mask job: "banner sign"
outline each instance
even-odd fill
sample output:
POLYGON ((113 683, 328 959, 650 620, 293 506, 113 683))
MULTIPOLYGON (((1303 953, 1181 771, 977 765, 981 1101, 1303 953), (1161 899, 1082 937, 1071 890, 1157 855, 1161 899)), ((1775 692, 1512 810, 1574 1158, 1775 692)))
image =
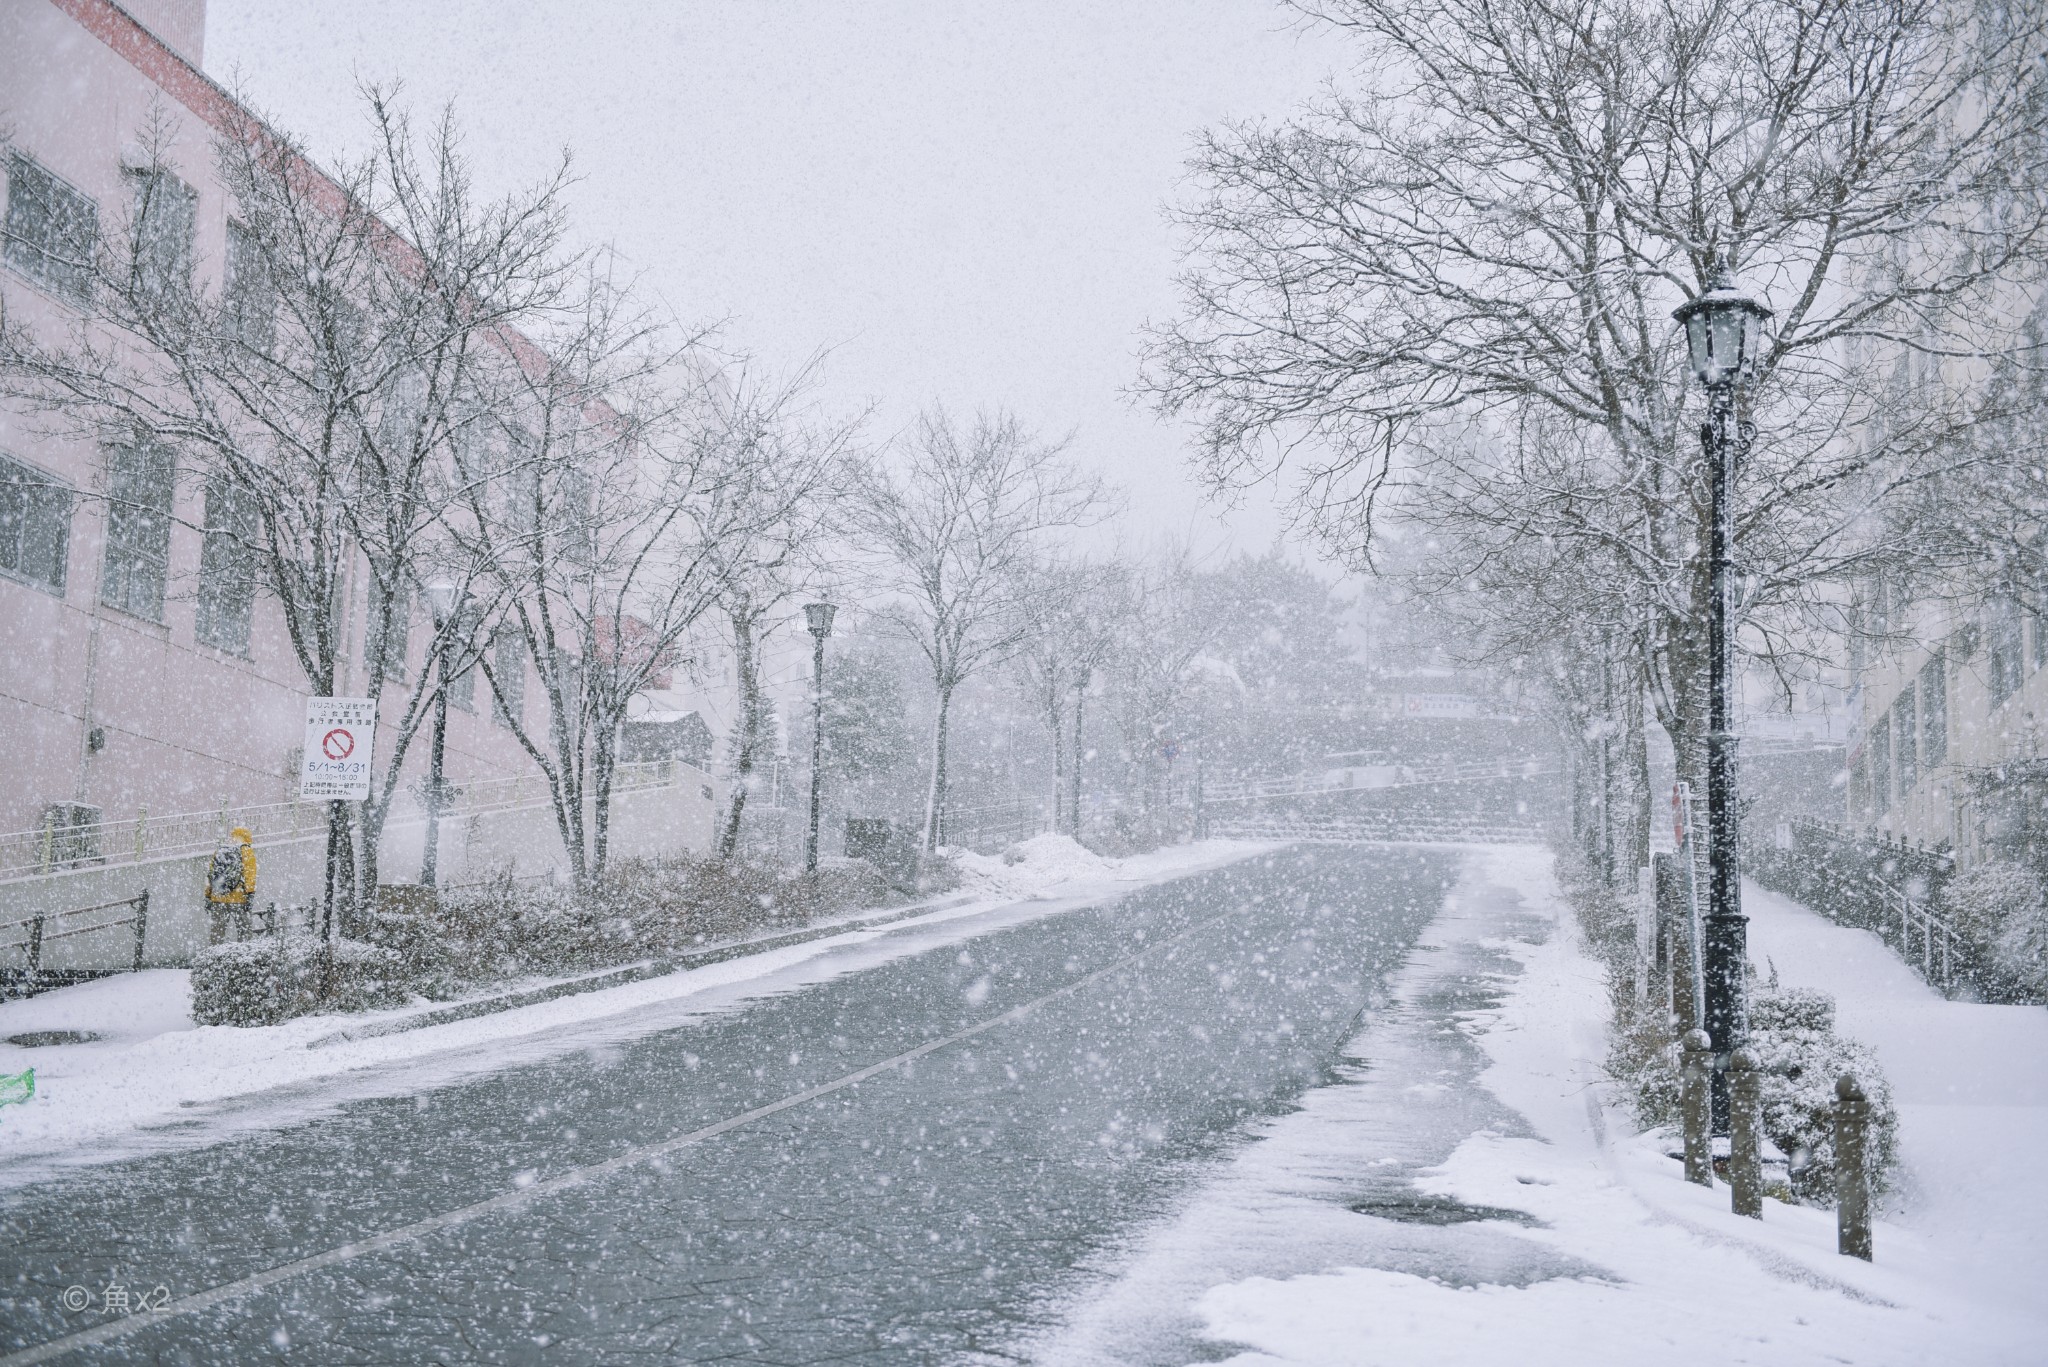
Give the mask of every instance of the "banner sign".
POLYGON ((376 712, 375 699, 316 697, 308 699, 300 794, 302 800, 365 800, 369 797, 376 712))

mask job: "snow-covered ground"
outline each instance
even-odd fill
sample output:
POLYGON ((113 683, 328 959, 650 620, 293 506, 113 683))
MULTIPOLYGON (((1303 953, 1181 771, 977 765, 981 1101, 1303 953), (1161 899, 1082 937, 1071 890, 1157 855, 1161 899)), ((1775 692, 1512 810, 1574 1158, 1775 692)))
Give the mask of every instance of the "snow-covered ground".
POLYGON ((370 1038, 331 1042, 338 1029, 402 1017, 406 1010, 349 1017, 312 1016, 264 1028, 196 1027, 189 1016, 189 974, 176 969, 125 974, 0 1005, 0 1039, 29 1032, 74 1030, 101 1036, 92 1043, 24 1048, 0 1041, 0 1075, 36 1070, 36 1095, 25 1105, 0 1108, 0 1185, 32 1180, 53 1165, 98 1162, 149 1149, 200 1142, 224 1125, 275 1122, 280 1113, 316 1109, 355 1096, 405 1092, 612 1038, 630 1037, 759 996, 788 991, 897 957, 1092 903, 1136 884, 1161 881, 1236 861, 1272 847, 1248 842, 1209 841, 1122 860, 1101 859, 1062 836, 1041 836, 1021 846, 1022 861, 965 856, 963 886, 925 914, 655 978, 466 1020, 370 1038))
POLYGON ((1160 1345, 1180 1344, 1174 1359, 1257 1364, 1801 1364, 2040 1363, 2047 1361, 2048 1179, 2041 1173, 2048 1084, 2048 1011, 1943 1003, 1866 934, 1838 929, 1769 894, 1751 894, 1752 945, 1787 981, 1841 992, 1841 1026, 1876 1048, 1899 1090, 1907 1177, 1876 1230, 1874 1265, 1836 1255, 1833 1213, 1767 1203, 1762 1222, 1732 1216, 1726 1189, 1688 1186, 1656 1137, 1640 1137, 1608 1100, 1601 1067, 1606 992, 1539 850, 1479 853, 1395 985, 1394 999, 1353 1042, 1347 1079, 1308 1094, 1300 1110, 1270 1123, 1171 1220, 1149 1233, 1034 1352, 1049 1365, 1165 1360, 1160 1345))

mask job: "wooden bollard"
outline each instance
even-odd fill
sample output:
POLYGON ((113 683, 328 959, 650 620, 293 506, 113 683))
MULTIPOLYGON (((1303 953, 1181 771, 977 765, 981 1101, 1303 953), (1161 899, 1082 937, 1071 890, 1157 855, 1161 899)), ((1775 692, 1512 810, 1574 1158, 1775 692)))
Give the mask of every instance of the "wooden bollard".
POLYGON ((1763 1190, 1760 1135, 1761 1107, 1761 1074, 1755 1055, 1745 1048, 1738 1048, 1731 1054, 1729 1068, 1731 1209, 1737 1215, 1761 1218, 1763 1190))
POLYGON ((1835 1162, 1838 1205, 1838 1251, 1842 1255, 1872 1261, 1871 1188, 1869 1165, 1870 1103, 1854 1076, 1846 1073, 1837 1080, 1834 1120, 1835 1162))
POLYGON ((1711 1041, 1705 1031, 1693 1030, 1684 1034, 1681 1045, 1680 1092, 1683 1133, 1685 1180, 1709 1187, 1713 1185, 1711 1155, 1709 1146, 1711 1041))

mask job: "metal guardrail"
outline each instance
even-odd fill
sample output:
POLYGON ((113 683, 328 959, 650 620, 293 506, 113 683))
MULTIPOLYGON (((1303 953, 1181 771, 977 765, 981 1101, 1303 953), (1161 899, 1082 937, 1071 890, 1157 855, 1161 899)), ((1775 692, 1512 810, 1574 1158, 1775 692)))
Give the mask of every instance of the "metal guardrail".
POLYGON ((1266 820, 1252 818, 1240 820, 1217 820, 1211 827, 1211 834, 1222 838, 1346 844, 1427 843, 1531 845, 1545 841, 1541 829, 1529 824, 1437 822, 1394 819, 1377 822, 1350 822, 1338 820, 1266 820))
MULTIPOLYGON (((145 810, 132 818, 65 827, 48 821, 40 829, 0 834, 0 882, 89 867, 131 864, 210 852, 236 827, 249 828, 258 847, 320 835, 327 829, 326 802, 286 802, 154 816, 145 810)), ((445 816, 460 816, 546 805, 551 799, 545 778, 536 773, 453 785, 445 816)), ((620 764, 614 774, 614 795, 667 786, 688 778, 707 780, 711 776, 680 760, 659 760, 620 764)))
POLYGON ((943 842, 950 846, 1005 845, 1028 839, 1049 829, 1043 805, 1026 799, 946 812, 943 821, 943 842))
POLYGON ((51 912, 40 912, 30 917, 0 924, 0 932, 27 927, 24 939, 0 943, 0 950, 24 949, 24 963, 19 971, 32 980, 40 977, 43 947, 52 941, 116 928, 123 925, 133 925, 133 970, 139 971, 143 966, 150 894, 146 888, 135 896, 83 907, 51 912), (130 914, 97 924, 50 930, 49 924, 66 918, 108 911, 118 907, 130 907, 130 914))
POLYGON ((1791 849, 1760 843, 1745 852, 1745 871, 1768 887, 1794 898, 1838 923, 1861 927, 1878 935, 1932 985, 1946 992, 1963 979, 1984 979, 1987 969, 1967 940, 1932 907, 1933 896, 1954 865, 1944 852, 1911 846, 1816 818, 1797 818, 1790 822, 1791 849))
POLYGON ((1204 785, 1203 799, 1206 804, 1314 794, 1383 792, 1395 789, 1458 782, 1539 777, 1557 772, 1555 762, 1531 758, 1505 761, 1474 761, 1443 765, 1388 765, 1408 772, 1408 777, 1390 783, 1358 786, 1330 782, 1324 774, 1318 773, 1204 785))

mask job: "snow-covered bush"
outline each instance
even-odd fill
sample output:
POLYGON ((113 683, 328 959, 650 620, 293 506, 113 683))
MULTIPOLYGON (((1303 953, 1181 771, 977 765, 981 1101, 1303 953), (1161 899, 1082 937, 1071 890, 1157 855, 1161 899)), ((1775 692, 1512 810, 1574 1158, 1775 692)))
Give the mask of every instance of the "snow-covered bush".
POLYGON ((1831 1206, 1835 1193, 1833 1120, 1836 1080, 1846 1072, 1856 1076, 1870 1100, 1873 1187, 1883 1190, 1895 1160, 1898 1117, 1889 1086, 1874 1056, 1864 1045, 1834 1033, 1835 1000, 1818 990, 1768 989, 1751 996, 1749 1046, 1762 1067, 1761 1133, 1786 1156, 1792 1193, 1802 1201, 1831 1206))
POLYGON ((2039 874, 2027 863, 1997 859, 1977 866, 1952 878, 1942 890, 1939 909, 2000 981, 1983 985, 2000 996, 2010 992, 2038 999, 2048 998, 2048 893, 2039 874))
POLYGON ((282 936, 266 936, 214 946, 196 956, 191 974, 192 1016, 201 1025, 265 1026, 319 1011, 357 1011, 401 1003, 408 994, 398 955, 385 947, 347 939, 324 941, 312 934, 296 933, 282 936))
POLYGON ((2014 908, 1993 945, 1994 959, 1999 968, 2033 1000, 2048 1000, 2048 899, 2038 897, 2014 908))
POLYGON ((592 896, 579 898, 572 889, 554 884, 516 884, 506 876, 444 898, 438 917, 441 972, 454 983, 482 981, 524 973, 553 973, 657 958, 772 928, 799 925, 834 911, 887 904, 895 896, 888 879, 865 861, 827 859, 814 874, 791 874, 749 861, 675 857, 612 861, 605 881, 592 896))
MULTIPOLYGON (((1885 1186, 1896 1158, 1897 1116, 1890 1088, 1874 1056, 1865 1046, 1834 1032, 1834 1001, 1827 994, 1806 989, 1751 988, 1749 1046, 1762 1067, 1760 1130, 1786 1158, 1791 1195, 1806 1203, 1831 1206, 1835 1193, 1833 1118, 1835 1081, 1844 1073, 1855 1074, 1871 1101, 1873 1182, 1880 1191, 1885 1186)), ((1616 1014, 1607 1067, 1639 1123, 1646 1128, 1677 1125, 1681 1121, 1678 1046, 1661 1006, 1616 1014)))

